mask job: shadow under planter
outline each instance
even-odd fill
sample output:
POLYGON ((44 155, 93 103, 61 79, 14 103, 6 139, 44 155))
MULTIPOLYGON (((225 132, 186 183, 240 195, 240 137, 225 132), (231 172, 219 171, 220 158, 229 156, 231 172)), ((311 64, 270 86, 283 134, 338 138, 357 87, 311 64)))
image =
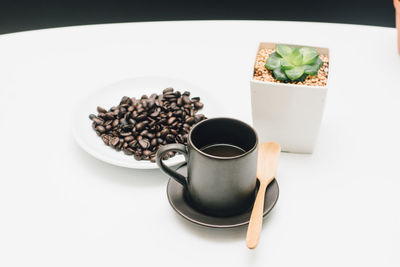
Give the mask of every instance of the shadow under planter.
MULTIPOLYGON (((282 151, 298 153, 312 153, 316 142, 324 109, 328 88, 328 79, 324 86, 308 85, 270 81, 258 80, 254 78, 255 66, 252 67, 251 78, 250 85, 251 93, 253 125, 257 131, 261 142, 271 141, 279 143, 282 147, 282 151)), ((276 43, 260 43, 255 57, 263 49, 275 49, 276 43)), ((328 57, 330 63, 329 48, 314 47, 319 54, 328 57)), ((289 45, 292 47, 302 47, 297 45, 289 45)), ((325 73, 329 73, 329 69, 325 73)))

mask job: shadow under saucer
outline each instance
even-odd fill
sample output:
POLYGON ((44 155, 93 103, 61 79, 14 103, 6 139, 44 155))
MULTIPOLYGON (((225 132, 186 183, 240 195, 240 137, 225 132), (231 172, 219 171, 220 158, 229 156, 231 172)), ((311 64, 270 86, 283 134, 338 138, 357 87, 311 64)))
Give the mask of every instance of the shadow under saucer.
MULTIPOLYGON (((216 228, 230 228, 245 225, 249 223, 252 208, 250 208, 244 212, 235 216, 223 217, 212 216, 199 211, 189 203, 184 195, 185 195, 184 187, 173 179, 170 177, 167 187, 167 194, 169 202, 174 210, 184 218, 194 223, 204 226, 216 228)), ((277 202, 279 195, 279 189, 277 181, 273 180, 267 188, 264 201, 264 210, 263 215, 264 217, 270 212, 277 202)), ((183 175, 185 175, 187 171, 186 165, 178 167, 177 172, 183 175)))

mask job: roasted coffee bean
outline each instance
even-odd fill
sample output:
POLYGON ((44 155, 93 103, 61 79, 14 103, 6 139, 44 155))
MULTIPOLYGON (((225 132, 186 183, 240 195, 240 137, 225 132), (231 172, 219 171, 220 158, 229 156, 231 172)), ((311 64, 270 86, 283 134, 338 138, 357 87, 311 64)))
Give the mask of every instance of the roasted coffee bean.
POLYGON ((174 129, 170 129, 170 133, 175 136, 176 135, 179 133, 174 129))
POLYGON ((158 116, 160 113, 157 111, 154 112, 149 115, 154 118, 158 116))
POLYGON ((134 141, 129 142, 129 146, 132 147, 136 147, 137 145, 137 140, 132 140, 134 141))
POLYGON ((119 125, 119 121, 120 120, 116 119, 112 122, 112 127, 114 127, 114 128, 119 125))
POLYGON ((130 141, 134 140, 134 137, 132 136, 128 136, 124 138, 124 141, 128 142, 132 142, 130 141))
POLYGON ((152 99, 148 100, 147 103, 148 109, 151 109, 155 104, 154 100, 152 99))
POLYGON ((206 117, 202 114, 196 114, 195 118, 196 117, 197 117, 199 121, 206 119, 206 117))
POLYGON ((169 129, 168 128, 164 128, 160 133, 160 136, 164 138, 168 133, 169 135, 169 129))
POLYGON ((96 117, 92 119, 93 121, 94 122, 99 125, 103 125, 104 121, 101 119, 96 117))
POLYGON ((126 132, 129 132, 133 130, 134 126, 130 124, 125 125, 121 126, 121 129, 126 132))
POLYGON ((175 117, 170 117, 167 122, 168 124, 172 124, 176 119, 175 117))
POLYGON ((158 143, 156 138, 152 138, 154 139, 151 139, 151 146, 153 147, 157 146, 158 143))
POLYGON ((172 93, 174 90, 172 87, 167 87, 169 88, 165 88, 162 92, 164 94, 172 93))
POLYGON ((145 114, 141 114, 137 116, 136 119, 137 121, 141 121, 145 120, 147 116, 145 114))
POLYGON ((123 137, 131 136, 133 134, 130 132, 121 132, 119 135, 123 137))
POLYGON ((105 127, 104 127, 100 125, 96 127, 96 130, 100 132, 100 133, 104 133, 106 131, 105 127))
POLYGON ((149 143, 148 139, 141 139, 139 142, 140 146, 144 149, 146 149, 150 147, 150 141, 149 143))
POLYGON ((132 127, 135 126, 136 122, 134 119, 130 118, 128 121, 129 123, 132 127))
POLYGON ((108 120, 114 119, 114 113, 112 112, 108 112, 106 113, 105 113, 104 117, 108 120))
POLYGON ((127 104, 128 102, 129 100, 130 102, 130 98, 127 96, 123 96, 120 102, 120 104, 127 104))
POLYGON ((147 133, 147 135, 146 135, 149 139, 153 139, 155 136, 155 134, 151 133, 147 133))
POLYGON ((164 96, 163 96, 166 100, 171 101, 170 99, 175 99, 173 98, 177 99, 176 98, 175 94, 171 93, 167 93, 169 94, 164 94, 164 96))
POLYGON ((111 141, 107 138, 105 137, 107 136, 103 136, 102 139, 104 143, 104 144, 108 146, 109 145, 109 141, 111 141))
POLYGON ((140 100, 137 105, 136 108, 136 109, 138 113, 142 113, 145 109, 143 106, 143 100, 140 100))
POLYGON ((139 134, 142 136, 148 136, 146 135, 150 132, 148 130, 144 130, 139 134))
POLYGON ((106 113, 107 111, 107 110, 99 106, 97 108, 98 113, 106 113))
POLYGON ((152 153, 152 151, 148 150, 144 150, 142 154, 145 156, 150 156, 152 153))
POLYGON ((117 151, 120 151, 122 147, 123 143, 121 142, 119 142, 115 148, 117 151))
POLYGON ((133 155, 133 153, 130 149, 129 151, 128 148, 124 148, 123 151, 126 155, 133 155))
POLYGON ((176 128, 178 124, 178 121, 174 121, 176 122, 172 123, 171 127, 174 128, 176 128))
POLYGON ((128 123, 125 118, 121 118, 123 119, 120 119, 120 123, 123 125, 127 125, 128 123))
POLYGON ((136 126, 136 130, 140 132, 141 131, 145 128, 145 124, 142 122, 138 123, 136 126))
POLYGON ((151 162, 155 163, 156 161, 156 157, 155 156, 151 156, 150 159, 151 162))
POLYGON ((183 113, 183 111, 182 110, 178 110, 175 112, 175 116, 178 117, 182 117, 183 113))
POLYGON ((189 97, 185 95, 182 97, 182 99, 184 104, 187 105, 191 103, 191 101, 189 97))
POLYGON ((183 136, 182 135, 178 135, 176 138, 176 141, 180 143, 184 143, 183 136))
POLYGON ((135 153, 134 156, 135 160, 136 160, 140 161, 142 158, 141 154, 139 153, 135 153))
POLYGON ((194 123, 195 122, 195 118, 193 117, 188 117, 185 121, 185 123, 190 124, 190 125, 194 123))
POLYGON ((115 147, 119 142, 119 138, 117 137, 113 137, 110 142, 111 145, 115 147))
POLYGON ((108 131, 112 129, 112 126, 110 125, 106 125, 105 129, 107 130, 105 131, 108 131))
POLYGON ((197 109, 202 109, 203 107, 203 103, 199 102, 194 102, 194 107, 197 109))
POLYGON ((170 134, 169 133, 166 137, 166 141, 170 143, 174 142, 175 140, 175 139, 174 135, 170 134))
POLYGON ((96 118, 96 115, 92 114, 90 114, 89 117, 90 120, 94 120, 92 119, 96 118))

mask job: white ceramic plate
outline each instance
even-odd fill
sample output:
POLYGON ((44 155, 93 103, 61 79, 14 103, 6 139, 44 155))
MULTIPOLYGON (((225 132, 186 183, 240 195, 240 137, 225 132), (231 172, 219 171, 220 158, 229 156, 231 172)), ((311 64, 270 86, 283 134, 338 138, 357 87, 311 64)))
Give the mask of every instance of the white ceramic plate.
MULTIPOLYGON (((185 81, 165 77, 151 76, 144 76, 125 80, 118 82, 96 91, 85 98, 76 108, 72 120, 72 128, 73 134, 78 144, 91 155, 98 159, 111 164, 123 167, 141 169, 150 169, 157 168, 156 164, 149 161, 136 161, 133 156, 127 156, 121 150, 119 152, 104 144, 91 127, 92 122, 88 117, 90 113, 97 114, 97 105, 107 109, 118 104, 123 96, 136 97, 140 97, 144 94, 161 93, 164 88, 171 87, 182 92, 187 90, 191 92, 191 96, 200 96, 201 100, 204 104, 204 108, 199 112, 208 117, 215 117, 221 114, 218 103, 205 91, 185 81)), ((184 161, 183 155, 178 155, 165 161, 166 165, 171 166, 175 165, 184 161)))

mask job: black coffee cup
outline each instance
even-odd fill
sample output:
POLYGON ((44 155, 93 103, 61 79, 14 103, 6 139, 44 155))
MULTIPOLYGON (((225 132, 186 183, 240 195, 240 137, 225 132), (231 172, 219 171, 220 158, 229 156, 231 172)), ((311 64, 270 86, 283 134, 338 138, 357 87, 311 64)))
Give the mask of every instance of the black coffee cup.
POLYGON ((256 183, 257 143, 258 145, 257 135, 253 128, 247 124, 238 120, 229 118, 213 118, 202 121, 193 127, 188 136, 187 146, 180 144, 169 144, 161 147, 158 151, 156 157, 157 164, 164 173, 173 178, 185 187, 186 195, 191 204, 204 213, 216 216, 229 216, 238 214, 250 208, 254 200, 256 183), (188 172, 186 178, 164 164, 162 160, 163 155, 169 151, 180 152, 185 156, 188 172))

